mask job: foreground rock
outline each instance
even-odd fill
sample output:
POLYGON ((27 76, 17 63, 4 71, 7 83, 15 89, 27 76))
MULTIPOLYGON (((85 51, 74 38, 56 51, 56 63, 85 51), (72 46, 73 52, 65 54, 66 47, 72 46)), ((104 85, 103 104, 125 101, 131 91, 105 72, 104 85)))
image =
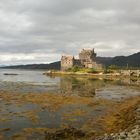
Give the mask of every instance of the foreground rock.
POLYGON ((140 140, 140 125, 135 125, 133 129, 131 130, 125 130, 118 133, 113 133, 109 135, 105 134, 104 136, 101 136, 90 138, 87 137, 85 132, 84 132, 80 130, 78 130, 74 128, 67 128, 53 132, 46 132, 45 135, 45 140, 140 140))
POLYGON ((91 140, 140 140, 140 126, 138 125, 136 125, 131 131, 125 130, 119 133, 113 133, 109 135, 106 134, 103 136, 90 139, 91 140))
POLYGON ((68 127, 70 128, 66 128, 59 130, 58 130, 54 132, 48 132, 48 130, 45 134, 45 140, 63 140, 70 139, 74 140, 75 138, 75 140, 80 139, 86 136, 85 132, 82 131, 72 127, 68 127))

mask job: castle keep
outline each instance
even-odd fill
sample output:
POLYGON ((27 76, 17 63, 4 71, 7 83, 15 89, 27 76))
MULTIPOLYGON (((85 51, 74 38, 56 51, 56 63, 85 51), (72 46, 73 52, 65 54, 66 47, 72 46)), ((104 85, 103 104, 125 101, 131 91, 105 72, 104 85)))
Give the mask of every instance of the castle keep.
POLYGON ((75 62, 74 64, 75 60, 74 56, 62 56, 61 59, 61 70, 66 70, 73 67, 75 64, 75 62))
POLYGON ((103 68, 102 64, 98 64, 96 61, 96 52, 95 54, 94 49, 82 49, 80 53, 79 54, 79 59, 75 59, 74 56, 69 55, 63 56, 61 58, 61 70, 64 71, 69 69, 73 67, 73 66, 77 66, 85 68, 95 68, 97 70, 101 70, 103 68))

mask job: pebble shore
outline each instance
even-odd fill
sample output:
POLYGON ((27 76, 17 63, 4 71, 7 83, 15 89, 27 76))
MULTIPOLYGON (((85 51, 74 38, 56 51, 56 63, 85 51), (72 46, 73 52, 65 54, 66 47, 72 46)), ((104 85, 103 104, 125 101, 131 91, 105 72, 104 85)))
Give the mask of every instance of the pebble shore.
POLYGON ((136 116, 136 122, 132 128, 131 129, 131 130, 126 129, 126 130, 121 131, 118 133, 113 133, 109 135, 107 134, 103 135, 105 136, 97 137, 90 140, 140 140, 140 104, 136 110, 137 115, 136 116))

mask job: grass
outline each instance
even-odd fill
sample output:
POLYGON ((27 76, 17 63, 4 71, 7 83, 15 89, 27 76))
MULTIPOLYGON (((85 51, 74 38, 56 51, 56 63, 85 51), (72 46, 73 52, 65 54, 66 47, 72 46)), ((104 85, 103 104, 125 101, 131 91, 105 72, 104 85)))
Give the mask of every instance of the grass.
POLYGON ((102 121, 104 124, 105 128, 104 128, 107 133, 112 133, 120 131, 118 130, 123 130, 127 128, 128 129, 130 128, 131 129, 136 122, 135 115, 136 117, 136 111, 135 111, 137 107, 140 103, 140 96, 136 97, 134 97, 125 101, 124 102, 117 105, 114 109, 114 111, 107 115, 102 121))

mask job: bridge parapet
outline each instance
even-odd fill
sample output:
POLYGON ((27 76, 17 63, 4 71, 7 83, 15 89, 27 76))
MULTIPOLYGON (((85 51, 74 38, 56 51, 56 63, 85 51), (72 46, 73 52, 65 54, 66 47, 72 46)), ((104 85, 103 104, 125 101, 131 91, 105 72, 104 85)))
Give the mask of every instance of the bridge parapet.
POLYGON ((140 70, 122 70, 120 71, 121 75, 128 76, 133 76, 140 77, 140 70))
POLYGON ((130 76, 130 70, 122 70, 120 71, 121 75, 128 76, 130 76))

